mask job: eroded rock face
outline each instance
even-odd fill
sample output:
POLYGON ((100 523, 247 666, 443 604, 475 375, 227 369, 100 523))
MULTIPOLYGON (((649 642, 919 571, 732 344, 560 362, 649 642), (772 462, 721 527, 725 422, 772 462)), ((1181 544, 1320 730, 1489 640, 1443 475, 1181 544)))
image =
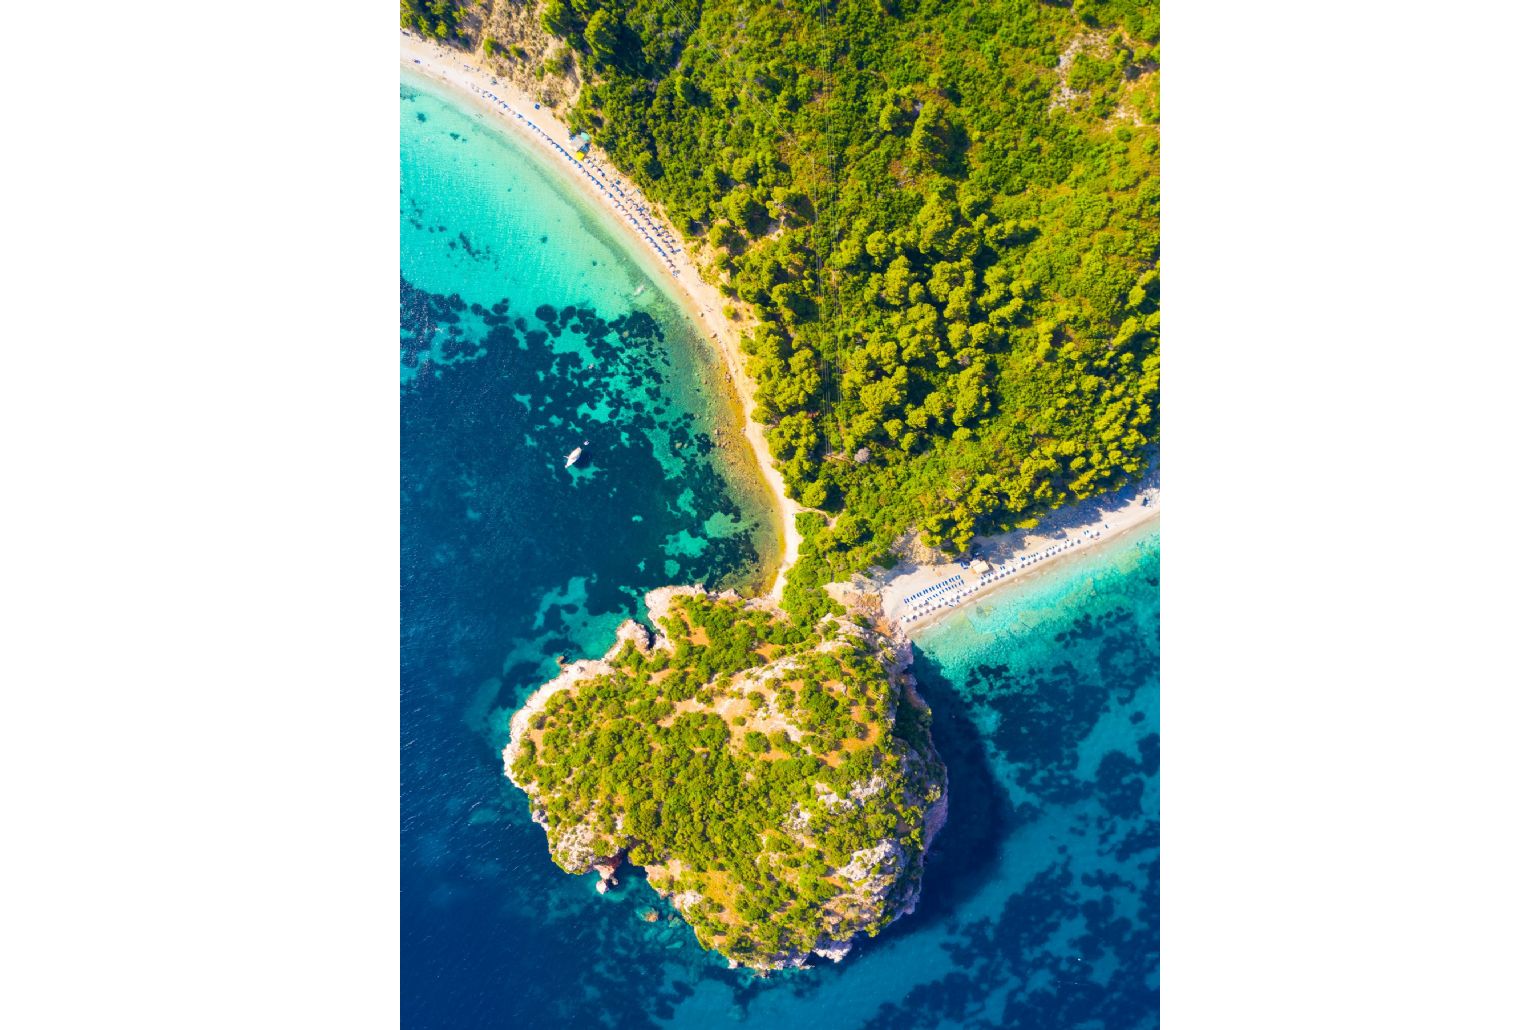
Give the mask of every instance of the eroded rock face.
POLYGON ((854 948, 853 940, 848 939, 840 941, 827 941, 814 949, 814 954, 833 962, 841 962, 850 952, 854 948))
POLYGON ((786 621, 774 606, 688 587, 649 593, 646 605, 659 633, 628 620, 604 660, 572 663, 513 716, 504 757, 506 774, 529 795, 532 818, 545 828, 553 861, 570 874, 597 873, 597 891, 607 891, 623 858, 643 866, 653 887, 694 927, 703 947, 719 951, 733 963, 764 970, 803 966, 813 955, 838 962, 850 954, 856 934, 874 934, 917 904, 925 852, 946 817, 946 776, 928 731, 929 713, 908 675, 909 642, 887 638, 848 618, 826 617, 813 634, 793 640, 786 621), (657 790, 678 791, 680 804, 700 805, 698 818, 730 820, 726 854, 707 854, 659 824, 676 802, 656 805, 657 790), (741 779, 732 797, 764 799, 764 805, 700 803, 698 793, 725 777, 741 779), (643 762, 617 786, 592 787, 594 762, 620 763, 643 762), (673 756, 652 795, 631 784, 645 779, 648 755, 663 747, 673 756), (630 740, 639 757, 589 755, 610 740, 630 740), (739 649, 724 657, 720 636, 739 649), (734 870, 763 870, 745 881, 734 870), (693 677, 682 691, 675 674, 693 677), (645 735, 653 752, 634 742, 645 735), (744 667, 730 668, 741 651, 744 667))

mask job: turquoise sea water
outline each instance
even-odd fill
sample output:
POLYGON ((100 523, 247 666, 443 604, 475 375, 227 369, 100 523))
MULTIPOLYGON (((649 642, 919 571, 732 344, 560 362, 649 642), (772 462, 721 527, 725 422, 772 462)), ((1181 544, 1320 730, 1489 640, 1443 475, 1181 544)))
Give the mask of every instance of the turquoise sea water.
POLYGON ((1103 1027, 1156 1025, 1158 904, 1158 534, 1120 541, 926 630, 917 642, 915 675, 935 712, 935 741, 951 772, 951 815, 932 852, 919 908, 841 963, 759 979, 701 951, 682 923, 640 919, 656 898, 633 872, 607 897, 555 868, 521 794, 502 777, 498 757, 510 712, 555 669, 554 655, 597 655, 646 589, 672 582, 752 582, 776 556, 762 487, 717 429, 736 431, 712 381, 721 369, 658 279, 566 185, 428 83, 402 77, 401 554, 401 1017, 405 1027, 1103 1027), (585 438, 594 460, 569 472, 561 458, 585 438))

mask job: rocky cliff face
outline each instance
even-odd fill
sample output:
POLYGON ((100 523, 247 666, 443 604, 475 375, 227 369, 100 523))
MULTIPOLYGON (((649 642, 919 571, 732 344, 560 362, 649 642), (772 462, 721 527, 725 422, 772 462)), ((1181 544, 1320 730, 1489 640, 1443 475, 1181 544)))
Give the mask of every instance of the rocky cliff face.
MULTIPOLYGON (((867 761, 874 771, 837 789, 819 780, 764 828, 753 866, 774 869, 778 883, 795 882, 815 901, 796 933, 778 935, 773 946, 757 938, 760 920, 740 916, 731 905, 737 895, 730 875, 641 843, 627 828, 631 813, 594 810, 573 814, 571 797, 546 798, 533 763, 532 727, 549 724, 544 716, 553 698, 627 672, 617 657, 636 662, 627 645, 649 659, 675 652, 678 643, 661 630, 656 637, 632 620, 624 624, 603 660, 574 663, 535 693, 512 719, 503 761, 509 778, 529 796, 532 818, 546 829, 552 860, 570 874, 597 873, 599 892, 608 889, 622 860, 639 852, 650 883, 693 925, 703 945, 726 953, 730 963, 765 970, 802 966, 814 955, 838 962, 848 954, 857 933, 872 935, 916 906, 925 854, 946 816, 946 775, 929 737, 928 712, 907 672, 910 656, 907 640, 891 640, 849 619, 828 618, 820 627, 821 641, 730 677, 717 677, 709 705, 692 698, 679 705, 710 714, 713 705, 724 714, 753 709, 756 719, 773 720, 808 740, 826 739, 797 730, 801 713, 779 711, 788 703, 784 683, 805 674, 810 655, 874 663, 890 688, 866 696, 884 699, 869 716, 878 748, 867 761), (829 834, 860 844, 829 858, 829 834), (890 824, 890 832, 873 834, 866 827, 890 824), (553 804, 566 814, 555 819, 553 804)), ((739 604, 744 611, 773 612, 773 606, 687 587, 650 592, 646 600, 650 618, 660 628, 679 598, 739 604)), ((821 770, 847 753, 838 748, 813 766, 821 770)), ((744 813, 724 812, 720 816, 741 821, 744 813)), ((701 647, 696 633, 688 649, 701 647)))

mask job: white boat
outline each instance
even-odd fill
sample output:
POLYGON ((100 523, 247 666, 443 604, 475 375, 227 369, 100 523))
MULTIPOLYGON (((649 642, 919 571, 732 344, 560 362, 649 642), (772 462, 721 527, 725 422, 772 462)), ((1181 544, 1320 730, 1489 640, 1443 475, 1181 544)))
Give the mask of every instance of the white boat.
POLYGON ((571 467, 582 457, 582 447, 577 447, 567 457, 565 463, 566 469, 571 467))

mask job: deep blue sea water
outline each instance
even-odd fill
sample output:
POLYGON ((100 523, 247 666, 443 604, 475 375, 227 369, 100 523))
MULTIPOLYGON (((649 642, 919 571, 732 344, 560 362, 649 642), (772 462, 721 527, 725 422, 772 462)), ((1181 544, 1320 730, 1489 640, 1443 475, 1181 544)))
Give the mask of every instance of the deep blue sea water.
POLYGON ((763 488, 739 447, 716 356, 671 301, 666 283, 559 179, 424 80, 402 77, 401 536, 401 1014, 404 1027, 1151 1027, 1158 1021, 1158 532, 1114 543, 923 632, 914 671, 935 713, 935 740, 951 775, 951 816, 930 857, 920 907, 842 963, 760 979, 700 950, 682 923, 641 919, 656 898, 636 874, 606 897, 552 864, 522 795, 500 773, 508 714, 555 670, 554 657, 598 654, 647 589, 668 583, 753 584, 777 556, 763 488), (586 438, 594 460, 569 472, 564 454, 586 438))

